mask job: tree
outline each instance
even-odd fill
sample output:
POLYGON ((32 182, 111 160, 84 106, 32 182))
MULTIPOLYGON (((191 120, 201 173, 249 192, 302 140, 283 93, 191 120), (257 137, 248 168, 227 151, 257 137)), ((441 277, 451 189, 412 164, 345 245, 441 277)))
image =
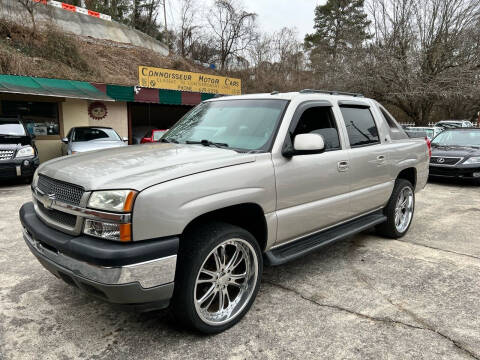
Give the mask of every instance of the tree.
POLYGON ((84 4, 87 9, 98 12, 110 15, 113 20, 123 23, 128 23, 129 19, 128 14, 130 11, 131 4, 131 0, 84 0, 84 4))
POLYGON ((35 21, 36 8, 40 2, 36 2, 31 0, 17 0, 28 13, 30 17, 32 25, 32 35, 36 35, 36 19, 35 21))
POLYGON ((159 28, 157 21, 159 15, 160 7, 164 8, 163 7, 163 2, 160 0, 133 0, 133 3, 131 15, 130 25, 135 28, 153 37, 158 38, 162 38, 162 33, 159 28))
POLYGON ((258 34, 255 33, 255 22, 256 14, 247 11, 240 7, 236 8, 233 0, 215 0, 213 8, 209 9, 208 23, 213 35, 212 38, 212 45, 216 48, 221 71, 226 69, 230 61, 236 57, 240 58, 258 34))
POLYGON ((302 44, 298 39, 297 31, 295 29, 286 27, 272 34, 263 33, 254 40, 249 48, 249 54, 253 67, 248 68, 245 75, 241 73, 244 89, 255 92, 269 92, 274 90, 285 91, 297 90, 303 88, 310 87, 310 73, 306 77, 305 58, 302 44))
POLYGON ((315 33, 305 35, 305 48, 310 51, 310 60, 314 69, 321 69, 327 67, 335 73, 345 59, 353 54, 353 50, 361 49, 365 41, 371 37, 368 33, 368 28, 370 23, 364 10, 364 0, 328 0, 325 5, 318 5, 315 10, 315 16, 314 23, 315 33))
POLYGON ((465 117, 475 109, 470 104, 478 104, 480 100, 479 80, 480 76, 480 44, 478 26, 480 22, 480 5, 479 1, 463 0, 371 0, 370 11, 374 20, 375 38, 370 50, 368 58, 364 64, 365 82, 372 95, 393 105, 418 124, 426 124, 431 120, 432 114, 441 112, 458 116, 463 113, 465 117))
POLYGON ((301 43, 297 39, 297 31, 292 28, 285 27, 273 34, 273 47, 276 61, 278 65, 278 71, 285 72, 297 71, 303 68, 303 48, 301 43))
POLYGON ((192 50, 195 43, 199 38, 198 31, 200 27, 196 22, 196 17, 195 15, 197 10, 194 5, 194 0, 181 0, 180 14, 179 15, 180 24, 178 28, 177 42, 177 46, 179 54, 183 57, 187 57, 192 55, 192 50))

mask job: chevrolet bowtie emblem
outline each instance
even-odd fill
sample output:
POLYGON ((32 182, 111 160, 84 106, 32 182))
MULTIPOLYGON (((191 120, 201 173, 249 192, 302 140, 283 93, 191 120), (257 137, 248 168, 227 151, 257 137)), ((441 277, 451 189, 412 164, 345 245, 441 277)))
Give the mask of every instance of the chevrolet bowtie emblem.
POLYGON ((56 199, 55 194, 48 194, 44 196, 43 201, 44 207, 47 209, 51 209, 56 199))

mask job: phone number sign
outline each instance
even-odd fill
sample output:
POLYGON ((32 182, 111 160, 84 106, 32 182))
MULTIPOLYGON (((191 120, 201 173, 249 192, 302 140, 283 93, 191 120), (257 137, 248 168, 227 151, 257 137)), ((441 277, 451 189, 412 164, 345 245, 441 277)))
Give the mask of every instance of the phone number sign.
POLYGON ((167 69, 143 66, 139 66, 138 72, 139 78, 139 85, 143 87, 152 88, 176 90, 227 95, 241 95, 241 80, 237 78, 233 78, 206 74, 189 72, 167 69))

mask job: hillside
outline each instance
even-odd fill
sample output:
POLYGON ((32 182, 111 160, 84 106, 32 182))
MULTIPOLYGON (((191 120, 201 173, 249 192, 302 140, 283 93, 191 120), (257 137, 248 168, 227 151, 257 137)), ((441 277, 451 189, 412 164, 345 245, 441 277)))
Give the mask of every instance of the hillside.
POLYGON ((126 85, 134 85, 138 83, 137 69, 139 65, 161 67, 189 71, 213 73, 211 69, 200 66, 174 55, 162 56, 151 50, 127 44, 64 33, 50 24, 43 24, 33 37, 30 28, 11 22, 3 20, 0 24, 0 73, 75 80, 126 85))

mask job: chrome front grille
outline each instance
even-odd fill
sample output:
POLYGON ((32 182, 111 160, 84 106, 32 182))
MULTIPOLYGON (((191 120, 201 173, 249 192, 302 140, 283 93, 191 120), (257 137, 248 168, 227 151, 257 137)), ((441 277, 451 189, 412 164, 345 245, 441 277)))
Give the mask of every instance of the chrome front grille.
POLYGON ((446 157, 436 156, 432 156, 430 160, 430 163, 434 164, 443 165, 455 165, 463 159, 460 157, 446 157))
POLYGON ((43 215, 47 217, 51 220, 55 221, 63 225, 73 228, 76 226, 77 216, 67 213, 53 209, 49 209, 45 208, 41 202, 37 202, 37 205, 39 209, 43 214, 43 215))
POLYGON ((7 160, 12 159, 14 154, 14 150, 0 150, 0 160, 7 160))
POLYGON ((48 194, 54 194, 56 200, 73 205, 79 206, 84 193, 84 189, 80 186, 76 185, 53 179, 43 175, 39 175, 37 186, 43 193, 48 194))

